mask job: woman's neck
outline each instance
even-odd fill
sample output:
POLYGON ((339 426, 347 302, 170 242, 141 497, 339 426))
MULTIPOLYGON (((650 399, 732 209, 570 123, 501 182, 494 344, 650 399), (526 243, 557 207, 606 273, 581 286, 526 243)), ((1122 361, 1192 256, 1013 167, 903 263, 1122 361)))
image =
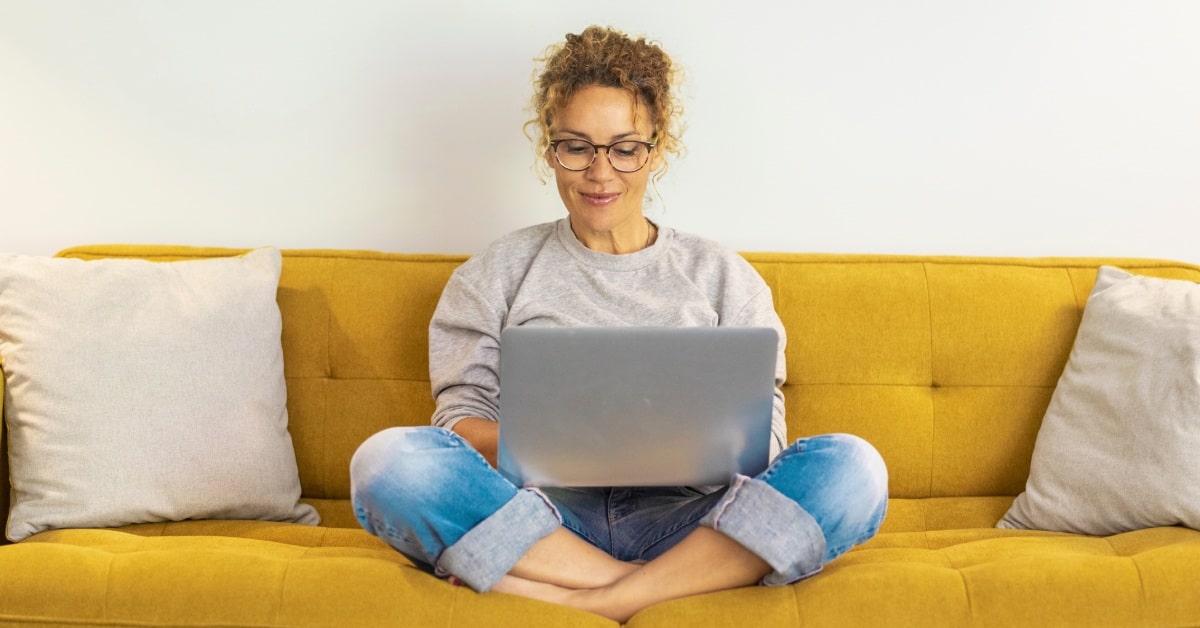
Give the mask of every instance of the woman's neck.
POLYGON ((657 236, 657 227, 645 217, 632 223, 625 229, 617 229, 601 232, 588 232, 582 229, 577 229, 575 223, 571 220, 571 228, 576 238, 584 247, 597 252, 616 255, 634 253, 645 249, 653 244, 657 236))

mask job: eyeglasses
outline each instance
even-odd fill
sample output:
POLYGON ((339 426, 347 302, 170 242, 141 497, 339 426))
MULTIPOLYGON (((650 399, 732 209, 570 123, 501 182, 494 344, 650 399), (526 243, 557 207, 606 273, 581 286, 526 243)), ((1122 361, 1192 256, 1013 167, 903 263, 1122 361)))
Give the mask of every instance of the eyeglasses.
POLYGON ((607 159, 614 170, 624 173, 631 173, 642 169, 648 162, 651 150, 656 145, 648 142, 629 140, 617 142, 608 145, 599 145, 580 139, 551 140, 550 146, 558 162, 564 169, 572 171, 584 171, 591 167, 600 149, 605 149, 607 159))

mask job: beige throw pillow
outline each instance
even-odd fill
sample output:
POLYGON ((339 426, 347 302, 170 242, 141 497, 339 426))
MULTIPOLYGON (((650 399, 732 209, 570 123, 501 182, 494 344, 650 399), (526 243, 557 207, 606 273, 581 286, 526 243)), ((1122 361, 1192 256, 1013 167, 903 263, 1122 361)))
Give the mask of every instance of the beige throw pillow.
POLYGON ((1037 437, 1027 486, 997 526, 1106 535, 1149 527, 1179 525, 1200 529, 1200 285, 1191 282, 1135 276, 1116 268, 1102 266, 1086 306, 1069 361, 1057 385, 1037 437))
POLYGON ((311 506, 299 504, 300 490, 296 460, 289 433, 281 340, 281 317, 275 300, 282 260, 277 249, 260 249, 240 257, 161 263, 123 259, 89 261, 0 254, 0 352, 6 381, 5 418, 8 424, 12 497, 7 536, 15 542, 46 529, 119 526, 124 524, 192 519, 264 519, 316 524, 318 518, 311 506))

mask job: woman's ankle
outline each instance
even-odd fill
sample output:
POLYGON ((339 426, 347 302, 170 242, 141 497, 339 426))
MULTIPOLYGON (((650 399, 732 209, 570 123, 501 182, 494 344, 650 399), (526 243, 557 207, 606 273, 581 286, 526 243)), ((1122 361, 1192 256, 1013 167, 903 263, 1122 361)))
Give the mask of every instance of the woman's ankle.
POLYGON ((567 599, 560 603, 577 608, 582 609, 621 623, 625 623, 637 612, 649 605, 637 589, 622 580, 603 587, 573 591, 569 592, 567 599))

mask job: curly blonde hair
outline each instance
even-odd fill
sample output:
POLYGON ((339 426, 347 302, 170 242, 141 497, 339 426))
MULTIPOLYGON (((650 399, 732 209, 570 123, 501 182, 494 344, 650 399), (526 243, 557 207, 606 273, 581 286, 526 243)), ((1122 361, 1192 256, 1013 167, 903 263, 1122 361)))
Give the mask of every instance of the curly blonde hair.
MULTIPOLYGON (((579 34, 567 34, 564 41, 549 46, 541 57, 534 60, 541 64, 540 71, 535 70, 534 93, 530 107, 533 118, 524 124, 525 133, 534 143, 537 171, 543 182, 551 172, 545 158, 550 148, 551 134, 558 110, 583 88, 597 85, 626 89, 634 95, 636 105, 643 104, 649 113, 655 149, 677 157, 684 151, 681 139, 683 108, 677 93, 683 74, 660 46, 643 38, 634 39, 617 29, 592 25, 579 34), (529 134, 532 127, 536 134, 529 134)), ((668 161, 664 158, 663 165, 652 177, 656 182, 665 173, 668 161)))

